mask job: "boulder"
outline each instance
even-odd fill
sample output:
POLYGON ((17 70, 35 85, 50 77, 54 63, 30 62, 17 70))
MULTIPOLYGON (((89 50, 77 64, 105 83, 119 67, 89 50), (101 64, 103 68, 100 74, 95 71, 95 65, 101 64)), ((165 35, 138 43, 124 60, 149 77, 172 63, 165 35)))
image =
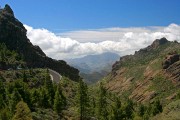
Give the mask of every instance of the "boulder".
POLYGON ((166 57, 165 59, 162 63, 163 70, 164 69, 166 69, 171 65, 176 62, 180 60, 180 55, 176 54, 171 54, 167 56, 166 57))

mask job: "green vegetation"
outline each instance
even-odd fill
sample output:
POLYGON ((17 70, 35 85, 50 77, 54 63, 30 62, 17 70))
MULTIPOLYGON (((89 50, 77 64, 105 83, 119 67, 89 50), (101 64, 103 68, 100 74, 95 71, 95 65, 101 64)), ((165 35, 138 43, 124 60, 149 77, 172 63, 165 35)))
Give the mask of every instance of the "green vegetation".
POLYGON ((177 101, 174 101, 170 103, 164 108, 162 113, 157 115, 152 119, 155 120, 178 120, 180 117, 180 100, 175 100, 177 101))
MULTIPOLYGON (((106 77, 104 83, 105 88, 107 88, 108 92, 112 94, 119 95, 121 103, 120 112, 121 110, 122 114, 117 114, 123 117, 121 118, 125 120, 126 106, 129 97, 133 101, 132 110, 132 114, 127 116, 130 117, 132 118, 126 118, 127 119, 143 120, 147 120, 157 118, 153 116, 162 116, 162 115, 169 104, 173 103, 176 99, 180 98, 179 85, 179 61, 175 62, 169 69, 163 69, 162 65, 164 61, 170 59, 172 53, 179 54, 180 43, 175 42, 171 42, 167 41, 166 43, 159 45, 159 41, 157 40, 151 45, 146 48, 140 50, 135 53, 135 55, 131 55, 123 57, 114 65, 110 77, 106 77)), ((115 115, 111 119, 115 118, 117 111, 113 110, 112 111, 111 115, 115 115)), ((108 103, 112 105, 114 101, 109 102, 108 99, 108 103)), ((174 112, 176 117, 177 112, 174 112)), ((163 37, 162 40, 166 40, 163 37)))
MULTIPOLYGON (((134 57, 132 61, 124 62, 121 67, 126 68, 123 74, 125 78, 132 78, 128 81, 130 84, 128 91, 123 91, 123 93, 118 95, 105 87, 110 81, 112 78, 111 74, 108 76, 101 82, 93 86, 88 86, 81 80, 78 82, 74 82, 67 77, 63 76, 59 83, 53 83, 50 77, 48 69, 36 68, 38 69, 26 69, 26 64, 22 59, 16 52, 8 50, 8 49, 3 43, 0 46, 1 49, 0 54, 0 67, 4 70, 0 72, 0 120, 18 119, 22 118, 26 120, 36 119, 34 120, 53 119, 57 120, 60 119, 76 119, 85 120, 89 119, 110 120, 121 120, 125 119, 146 120, 157 118, 163 118, 164 112, 170 109, 169 114, 172 114, 177 117, 176 104, 171 100, 167 100, 165 99, 176 92, 177 87, 174 86, 171 81, 167 79, 163 72, 159 72, 152 77, 150 83, 148 83, 149 87, 143 92, 150 91, 155 91, 155 96, 157 96, 150 101, 143 104, 135 101, 130 100, 129 97, 134 89, 136 89, 137 81, 144 82, 145 70, 149 75, 148 71, 157 71, 162 68, 160 64, 165 54, 160 52, 164 49, 166 51, 165 47, 159 47, 159 54, 157 49, 149 56, 146 54, 141 54, 147 57, 143 59, 137 54, 138 57, 134 57), (154 59, 158 56, 155 55, 160 55, 159 59, 154 59)), ((176 98, 180 98, 179 91, 176 98)), ((167 43, 171 46, 172 43, 167 43)))
POLYGON ((88 119, 90 111, 89 110, 90 106, 89 102, 90 104, 89 99, 88 92, 88 88, 86 84, 81 80, 79 82, 79 93, 78 98, 79 102, 79 106, 80 120, 88 119))
POLYGON ((108 114, 107 105, 108 105, 107 101, 107 97, 106 94, 107 96, 107 91, 106 90, 103 86, 102 83, 100 83, 99 90, 98 105, 98 118, 101 120, 108 120, 108 114))
POLYGON ((62 90, 62 88, 61 90, 59 85, 58 85, 55 93, 54 102, 54 106, 53 104, 54 111, 58 112, 56 113, 61 113, 64 108, 65 110, 66 104, 66 97, 63 95, 62 90))
POLYGON ((125 101, 113 94, 107 91, 103 83, 100 83, 99 86, 94 89, 90 88, 82 81, 78 83, 72 81, 65 77, 64 76, 58 85, 54 83, 49 81, 48 71, 45 69, 30 69, 32 70, 10 71, 5 71, 1 72, 0 93, 1 91, 0 98, 1 99, 0 106, 0 117, 2 120, 15 119, 19 116, 21 116, 21 113, 28 114, 27 119, 31 120, 31 117, 36 120, 51 119, 57 119, 61 118, 68 119, 79 119, 84 120, 94 118, 102 120, 112 120, 135 119, 147 119, 152 118, 158 114, 162 112, 162 106, 160 101, 158 100, 148 105, 144 105, 140 104, 138 105, 134 102, 128 99, 125 101), (32 85, 32 81, 36 79, 37 75, 42 79, 38 80, 37 84, 32 85), (3 77, 10 73, 12 78, 7 79, 3 77), (53 99, 51 98, 52 94, 47 91, 54 91, 53 99), (26 80, 24 82, 24 76, 25 76, 26 80), (17 79, 12 80, 13 77, 17 79), (18 112, 22 110, 24 112, 18 112), (20 77, 15 77, 17 75, 20 77), (54 89, 50 89, 50 87, 54 89), (33 74, 33 76, 30 75, 33 74))
MULTIPOLYGON (((24 106, 22 102, 18 107, 18 103, 21 101, 28 105, 28 106, 32 112, 32 117, 33 119, 37 117, 38 119, 38 116, 34 116, 39 110, 39 109, 43 110, 44 109, 49 109, 53 110, 53 109, 58 113, 56 114, 60 114, 63 109, 65 109, 66 103, 66 98, 62 93, 62 89, 60 89, 58 84, 53 83, 49 76, 48 70, 44 69, 34 69, 28 70, 21 70, 5 71, 1 71, 0 74, 0 87, 1 85, 0 93, 1 91, 0 98, 1 102, 0 103, 0 118, 4 120, 5 118, 9 119, 13 118, 14 119, 18 119, 18 116, 21 116, 19 112, 17 112, 22 110, 25 112, 27 111, 22 109, 27 109, 25 104, 24 106)), ((42 117, 40 120, 43 119, 42 117)))
POLYGON ((153 90, 157 92, 155 93, 158 94, 158 98, 163 100, 163 102, 164 104, 168 102, 166 99, 167 97, 175 93, 176 93, 177 88, 176 86, 172 84, 172 81, 165 78, 164 76, 165 75, 159 74, 155 76, 153 80, 152 78, 152 83, 153 83, 149 88, 149 90, 153 90))
POLYGON ((4 9, 1 10, 4 12, 0 12, 0 27, 1 25, 0 32, 0 43, 5 45, 11 52, 9 53, 7 50, 5 54, 1 47, 3 46, 0 46, 0 58, 0 62, 2 61, 0 68, 1 69, 7 69, 11 68, 15 69, 19 66, 20 68, 24 67, 24 64, 18 59, 20 59, 24 61, 26 63, 25 66, 29 68, 45 68, 47 67, 52 69, 60 73, 64 76, 68 77, 75 81, 79 80, 79 71, 76 69, 68 65, 65 61, 61 60, 55 60, 46 56, 39 46, 34 46, 27 37, 26 34, 27 31, 21 22, 16 19, 14 15, 12 10, 9 5, 6 5, 4 9))
POLYGON ((14 115, 12 120, 32 120, 32 117, 31 112, 27 104, 22 101, 20 101, 16 106, 16 111, 15 115, 14 115))
POLYGON ((5 44, 0 44, 0 69, 11 69, 9 68, 13 69, 17 69, 18 65, 19 66, 23 67, 25 64, 25 62, 23 62, 21 57, 17 54, 18 53, 14 51, 10 51, 9 48, 8 50, 5 44))
POLYGON ((135 67, 137 66, 141 66, 149 64, 149 62, 154 60, 158 58, 159 59, 161 60, 165 58, 164 57, 168 54, 166 53, 170 53, 176 51, 178 52, 179 50, 178 48, 179 46, 180 45, 174 42, 170 42, 168 43, 167 43, 156 48, 157 49, 153 49, 149 51, 148 51, 141 49, 138 54, 128 56, 127 59, 127 61, 123 61, 121 64, 121 67, 126 67, 131 68, 135 66, 135 67))
POLYGON ((166 41, 160 46, 160 41, 156 40, 152 45, 137 52, 133 55, 122 57, 122 59, 114 65, 112 73, 100 82, 93 86, 87 86, 79 77, 79 71, 71 66, 67 65, 65 61, 60 61, 54 60, 46 56, 42 50, 37 46, 32 45, 26 36, 26 31, 22 23, 15 18, 13 12, 7 4, 0 14, 0 27, 1 25, 0 34, 0 120, 47 120, 60 120, 58 119, 67 120, 71 119, 74 120, 86 120, 90 119, 107 120, 147 120, 151 119, 160 120, 168 120, 179 119, 180 104, 179 97, 180 99, 179 80, 179 61, 172 67, 175 69, 163 69, 161 64, 166 56, 170 53, 176 52, 180 55, 180 44, 176 42, 169 42, 163 37, 161 42, 166 41), (59 72, 63 76, 59 83, 55 83, 51 80, 48 69, 44 69, 47 67, 59 72))

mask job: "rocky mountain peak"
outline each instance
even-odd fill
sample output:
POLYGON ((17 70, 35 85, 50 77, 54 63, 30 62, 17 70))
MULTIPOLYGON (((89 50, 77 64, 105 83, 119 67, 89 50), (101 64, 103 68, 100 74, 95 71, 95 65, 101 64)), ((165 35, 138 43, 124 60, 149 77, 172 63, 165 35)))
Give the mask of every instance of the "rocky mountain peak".
POLYGON ((39 46, 34 46, 27 37, 26 35, 26 31, 27 31, 21 22, 14 16, 14 12, 13 11, 9 5, 4 5, 6 6, 2 9, 0 9, 0 43, 4 43, 7 47, 10 50, 17 51, 17 53, 21 55, 26 63, 27 67, 30 68, 43 68, 47 67, 54 70, 58 72, 62 75, 68 77, 73 80, 78 81, 79 79, 79 71, 76 69, 70 66, 63 61, 59 61, 46 56, 46 55, 41 49, 39 46))
POLYGON ((168 42, 168 40, 164 37, 160 39, 156 39, 151 45, 152 48, 157 48, 159 46, 164 44, 168 42))
MULTIPOLYGON (((116 75, 116 71, 125 63, 127 62, 125 61, 133 61, 137 60, 142 61, 141 58, 146 58, 146 56, 148 56, 150 54, 154 54, 153 51, 156 51, 160 47, 168 43, 172 43, 169 41, 164 37, 163 38, 154 40, 154 42, 150 45, 146 47, 139 50, 140 51, 135 51, 135 54, 134 55, 130 55, 122 56, 120 59, 120 61, 118 61, 115 63, 114 64, 112 67, 112 74, 113 72, 115 76, 116 75)), ((169 62, 169 58, 168 60, 164 60, 166 61, 162 63, 163 65, 164 70, 166 68, 171 64, 168 64, 172 62, 169 62)), ((172 58, 174 62, 174 57, 175 57, 176 60, 177 58, 177 56, 175 56, 173 57, 172 58)), ((176 44, 178 44, 177 42, 176 44)))
POLYGON ((14 13, 10 6, 7 4, 6 3, 4 10, 5 11, 10 14, 14 16, 14 13))
POLYGON ((0 10, 3 11, 1 12, 7 15, 12 16, 14 17, 14 13, 10 6, 7 4, 6 4, 4 8, 5 9, 0 10))
POLYGON ((165 44, 169 42, 164 36, 163 38, 154 40, 154 42, 150 45, 145 48, 138 50, 140 51, 135 51, 135 55, 141 55, 148 52, 149 51, 150 51, 159 47, 160 46, 165 44))

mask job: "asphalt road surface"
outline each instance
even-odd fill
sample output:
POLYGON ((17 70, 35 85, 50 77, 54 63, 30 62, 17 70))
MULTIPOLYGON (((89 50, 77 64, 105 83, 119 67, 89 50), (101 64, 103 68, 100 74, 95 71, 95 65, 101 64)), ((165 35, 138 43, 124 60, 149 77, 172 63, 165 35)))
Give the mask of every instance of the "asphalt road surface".
POLYGON ((62 76, 57 72, 53 70, 49 69, 48 68, 52 81, 58 83, 59 83, 60 79, 61 81, 62 76))

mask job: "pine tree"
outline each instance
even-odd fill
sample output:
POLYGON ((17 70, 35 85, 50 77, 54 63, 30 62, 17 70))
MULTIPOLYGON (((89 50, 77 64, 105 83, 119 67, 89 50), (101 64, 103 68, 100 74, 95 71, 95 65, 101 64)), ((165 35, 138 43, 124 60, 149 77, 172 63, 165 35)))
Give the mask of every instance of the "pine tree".
POLYGON ((5 105, 6 94, 5 91, 5 86, 3 82, 2 82, 0 78, 0 109, 4 107, 5 105))
POLYGON ((5 102, 3 98, 2 94, 0 94, 0 110, 5 107, 5 102))
POLYGON ((57 89, 58 90, 61 97, 62 105, 63 110, 66 106, 67 104, 67 103, 65 95, 64 96, 63 91, 61 85, 62 84, 58 84, 57 89))
POLYGON ((31 105, 30 92, 29 88, 26 82, 24 82, 21 80, 16 80, 14 83, 14 88, 16 88, 21 96, 24 102, 26 102, 30 107, 31 105))
POLYGON ((3 69, 7 68, 6 67, 6 63, 5 54, 7 50, 6 46, 3 42, 3 44, 0 44, 0 50, 1 48, 0 54, 0 58, 2 70, 3 69))
POLYGON ((92 97, 91 104, 92 104, 91 109, 92 115, 95 116, 96 114, 96 109, 97 105, 96 107, 96 101, 94 97, 92 97))
POLYGON ((42 108, 47 108, 51 107, 49 101, 50 98, 49 97, 47 90, 45 88, 41 88, 40 101, 40 106, 44 107, 42 108))
POLYGON ((15 88, 11 96, 10 103, 10 109, 11 113, 14 113, 15 107, 16 106, 18 102, 22 100, 22 98, 17 89, 15 88))
POLYGON ((145 107, 145 111, 143 116, 143 120, 149 120, 150 117, 152 113, 152 104, 149 103, 148 106, 145 107))
POLYGON ((26 73, 27 72, 23 71, 23 82, 28 82, 26 73))
POLYGON ((142 104, 141 103, 138 109, 138 115, 142 117, 144 116, 142 115, 144 115, 146 110, 144 105, 142 104))
POLYGON ((29 74, 32 75, 33 75, 33 68, 30 68, 29 70, 29 74))
POLYGON ((31 93, 31 103, 33 107, 38 107, 40 104, 40 96, 41 98, 39 91, 35 89, 35 91, 34 89, 31 93))
POLYGON ((148 115, 150 114, 146 111, 144 115, 143 116, 143 120, 149 120, 150 115, 148 115))
POLYGON ((8 108, 7 107, 3 109, 0 111, 0 120, 10 120, 10 113, 8 108))
POLYGON ((152 115, 155 115, 161 112, 162 112, 162 106, 159 100, 157 100, 153 103, 152 110, 152 115))
POLYGON ((123 118, 123 114, 122 116, 123 112, 121 108, 121 102, 119 98, 117 97, 115 97, 115 104, 113 108, 113 120, 122 120, 123 118))
POLYGON ((56 113, 61 113, 61 112, 63 108, 63 104, 61 96, 59 92, 58 87, 55 94, 55 95, 53 109, 54 107, 54 111, 58 112, 56 113))
POLYGON ((89 107, 90 107, 89 103, 88 88, 86 84, 81 80, 79 82, 79 98, 78 96, 79 100, 79 108, 80 116, 80 120, 84 120, 88 118, 89 114, 89 107))
MULTIPOLYGON (((4 100, 6 96, 5 89, 5 85, 1 80, 0 78, 0 92, 4 100)), ((1 77, 1 76, 0 75, 0 77, 1 77)))
POLYGON ((132 101, 128 99, 124 109, 125 113, 125 118, 128 119, 132 119, 133 117, 133 102, 132 101))
POLYGON ((47 69, 46 73, 45 84, 45 88, 47 91, 47 92, 49 99, 48 100, 51 106, 52 106, 54 101, 53 101, 55 94, 54 88, 53 87, 53 83, 50 77, 49 70, 47 69))
POLYGON ((106 95, 107 97, 107 92, 105 88, 103 86, 101 82, 99 88, 99 92, 98 107, 98 118, 101 120, 108 120, 108 115, 107 104, 108 106, 106 95))
POLYGON ((31 112, 28 106, 25 102, 21 101, 16 105, 16 111, 15 115, 14 115, 12 120, 32 120, 32 117, 31 112))

